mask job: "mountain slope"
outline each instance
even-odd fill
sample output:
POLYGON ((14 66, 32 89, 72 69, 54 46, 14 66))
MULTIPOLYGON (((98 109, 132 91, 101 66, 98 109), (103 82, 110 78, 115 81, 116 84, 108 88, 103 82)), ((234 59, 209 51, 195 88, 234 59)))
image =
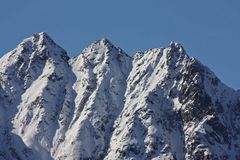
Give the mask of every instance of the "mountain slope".
POLYGON ((238 149, 232 143, 239 143, 232 132, 237 130, 229 123, 237 124, 230 119, 232 113, 232 109, 238 104, 237 93, 220 82, 220 80, 208 69, 195 59, 188 56, 180 44, 172 42, 168 48, 150 50, 144 53, 139 53, 135 55, 133 62, 133 68, 128 79, 128 85, 126 95, 126 102, 123 111, 119 117, 115 124, 115 128, 109 151, 108 158, 115 157, 119 159, 133 158, 140 159, 161 159, 165 158, 170 159, 212 159, 217 158, 221 159, 228 158, 234 158, 239 155, 238 149))
MULTIPOLYGON (((53 121, 56 112, 60 110, 62 105, 60 101, 64 101, 63 89, 69 81, 67 73, 71 73, 71 68, 68 62, 68 57, 63 49, 56 45, 46 33, 35 34, 34 36, 24 40, 16 49, 1 58, 1 86, 4 91, 4 104, 3 106, 6 110, 7 132, 13 133, 21 138, 24 144, 31 149, 31 151, 43 158, 42 156, 48 155, 51 147, 52 139, 54 132, 53 130, 57 127, 57 121, 53 121)), ((26 159, 25 154, 18 154, 22 159, 26 159)), ((14 149, 18 150, 19 146, 17 143, 14 149)))
POLYGON ((110 140, 113 123, 116 118, 121 111, 123 107, 124 94, 126 89, 126 80, 131 68, 131 58, 122 51, 122 50, 115 47, 106 39, 103 39, 95 43, 94 43, 86 49, 77 57, 70 61, 77 79, 73 86, 74 89, 77 94, 75 101, 75 110, 69 127, 66 133, 67 137, 63 143, 61 143, 59 149, 55 155, 59 159, 70 156, 74 159, 85 158, 95 159, 97 157, 103 157, 108 147, 109 140, 110 140))
POLYGON ((240 159, 240 94, 224 84, 215 76, 213 72, 194 58, 188 56, 180 44, 173 42, 166 48, 152 49, 145 52, 136 53, 133 58, 129 56, 121 49, 116 47, 107 39, 102 39, 93 43, 78 56, 74 58, 69 58, 64 50, 60 47, 45 33, 40 33, 27 38, 12 51, 0 58, 0 143, 0 159, 117 159, 240 159))

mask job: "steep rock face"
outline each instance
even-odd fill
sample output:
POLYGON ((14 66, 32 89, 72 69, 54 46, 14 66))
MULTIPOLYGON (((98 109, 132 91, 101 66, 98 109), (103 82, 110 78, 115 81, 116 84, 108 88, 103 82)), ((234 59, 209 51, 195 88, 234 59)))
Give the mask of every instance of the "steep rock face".
POLYGON ((136 53, 132 59, 123 50, 115 47, 108 39, 102 39, 92 44, 77 57, 70 59, 64 50, 60 47, 45 33, 40 33, 27 38, 12 51, 0 58, 0 143, 0 159, 107 159, 201 159, 240 159, 240 92, 232 89, 223 84, 210 70, 194 58, 188 56, 180 44, 173 42, 166 48, 152 49, 145 52, 136 53))
POLYGON ((233 107, 237 105, 238 101, 236 92, 223 84, 220 81, 208 68, 202 66, 198 61, 194 60, 190 60, 183 75, 182 84, 180 90, 179 101, 183 105, 181 109, 181 116, 183 120, 184 124, 185 139, 186 157, 188 159, 234 159, 239 156, 239 153, 232 143, 238 139, 232 139, 234 129, 232 129, 232 125, 229 123, 236 123, 230 118, 231 116, 233 107))
POLYGON ((133 158, 138 159, 213 159, 226 159, 239 157, 238 149, 232 143, 239 143, 236 138, 232 138, 234 134, 231 124, 236 124, 236 122, 231 120, 232 114, 237 112, 233 112, 231 108, 238 104, 236 92, 223 84, 220 81, 210 70, 195 59, 188 56, 180 44, 172 42, 169 47, 160 49, 155 49, 142 53, 136 54, 133 61, 133 68, 129 76, 126 97, 126 102, 123 111, 119 117, 115 124, 115 129, 112 137, 108 155, 106 159, 110 159, 113 157, 116 159, 129 159, 133 158))
POLYGON ((40 157, 42 156, 49 157, 48 152, 51 147, 53 130, 57 127, 57 121, 54 119, 61 105, 61 101, 65 101, 62 94, 65 84, 69 82, 67 73, 71 73, 71 68, 68 63, 68 57, 65 51, 54 43, 50 37, 45 33, 39 33, 23 41, 18 47, 1 58, 1 86, 3 89, 4 96, 3 107, 5 109, 6 121, 6 132, 9 138, 8 137, 9 148, 16 150, 20 148, 19 144, 11 145, 10 143, 15 138, 9 134, 15 133, 13 134, 20 137, 24 144, 23 154, 16 153, 16 157, 24 159, 28 158, 32 159, 32 157, 23 157, 29 153, 25 154, 26 146, 31 148, 31 152, 35 152, 34 155, 38 153, 40 157), (52 123, 53 119, 55 122, 52 123))
POLYGON ((74 159, 86 158, 95 159, 99 157, 103 157, 106 153, 111 135, 113 123, 116 118, 121 111, 123 107, 124 94, 126 89, 126 80, 131 68, 131 57, 130 57, 120 49, 115 47, 107 39, 103 39, 94 43, 86 49, 77 57, 71 60, 71 64, 74 72, 77 78, 76 82, 73 87, 77 94, 75 101, 75 110, 68 130, 66 134, 68 136, 60 146, 58 152, 55 154, 56 158, 63 159, 70 157, 74 159))
POLYGON ((177 111, 179 106, 178 99, 174 97, 168 98, 177 94, 177 87, 179 84, 178 78, 180 77, 179 73, 182 67, 186 65, 186 61, 189 57, 184 52, 183 48, 178 44, 175 45, 167 48, 155 49, 150 50, 143 53, 137 53, 134 57, 133 64, 133 68, 129 76, 126 95, 126 101, 123 112, 121 114, 115 124, 115 130, 111 141, 112 143, 109 150, 108 159, 112 157, 116 159, 136 158, 137 159, 159 159, 163 158, 172 159, 176 158, 179 159, 184 159, 184 146, 183 123, 177 111))

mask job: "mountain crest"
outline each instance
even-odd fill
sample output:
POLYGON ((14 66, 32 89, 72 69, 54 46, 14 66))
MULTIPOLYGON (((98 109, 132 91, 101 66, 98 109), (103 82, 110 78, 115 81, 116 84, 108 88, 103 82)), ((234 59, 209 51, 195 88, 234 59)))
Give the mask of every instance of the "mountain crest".
POLYGON ((44 160, 85 159, 102 159, 106 160, 129 159, 137 159, 141 160, 150 159, 188 160, 195 159, 240 159, 240 91, 235 91, 222 83, 208 68, 192 57, 188 56, 181 44, 173 41, 166 47, 151 49, 144 52, 136 53, 133 58, 129 56, 121 49, 113 45, 108 39, 104 38, 93 43, 78 56, 69 60, 65 51, 53 41, 47 33, 41 32, 26 39, 13 50, 0 58, 0 159, 10 159, 14 160, 23 159, 29 160, 34 159, 44 160))
POLYGON ((48 34, 44 32, 40 32, 40 33, 33 34, 32 36, 23 40, 24 41, 19 44, 32 43, 36 45, 41 45, 52 44, 56 44, 48 34))
POLYGON ((78 57, 74 58, 75 60, 81 58, 85 59, 85 61, 87 65, 90 64, 91 66, 95 66, 103 63, 107 65, 111 63, 122 62, 125 60, 130 58, 131 60, 131 57, 129 56, 120 48, 115 47, 108 39, 104 38, 101 39, 93 43, 88 47, 82 51, 82 52, 78 57))
POLYGON ((86 53, 84 54, 89 53, 96 53, 94 54, 99 53, 97 54, 101 53, 100 54, 111 50, 112 48, 116 48, 108 39, 104 38, 101 39, 97 41, 96 41, 90 45, 90 46, 85 49, 84 48, 83 54, 86 53))
POLYGON ((34 34, 30 37, 23 40, 14 51, 18 50, 21 52, 17 52, 21 54, 26 53, 30 54, 35 53, 31 56, 38 55, 41 57, 41 56, 44 58, 52 57, 56 57, 59 55, 64 59, 66 60, 69 59, 67 55, 66 51, 56 44, 48 34, 44 32, 39 32, 41 33, 34 34), (38 54, 42 51, 41 55, 38 54))
POLYGON ((113 46, 112 42, 108 39, 107 38, 103 38, 98 41, 97 42, 104 46, 113 46))

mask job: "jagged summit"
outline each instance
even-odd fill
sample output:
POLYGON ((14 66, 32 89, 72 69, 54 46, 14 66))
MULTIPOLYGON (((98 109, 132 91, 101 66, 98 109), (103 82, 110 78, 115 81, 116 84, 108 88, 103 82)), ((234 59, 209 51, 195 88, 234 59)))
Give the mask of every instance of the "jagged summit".
MULTIPOLYGON (((127 62, 123 62, 132 58, 122 50, 122 49, 115 46, 107 39, 105 38, 103 38, 97 41, 96 41, 86 48, 76 57, 71 60, 71 64, 72 63, 75 61, 81 61, 83 60, 86 65, 89 66, 93 66, 106 64, 106 65, 119 63, 122 65, 123 65, 127 62)), ((127 67, 129 67, 129 66, 127 63, 127 67)))
POLYGON ((168 159, 172 160, 211 159, 240 159, 240 91, 236 91, 228 87, 219 80, 210 69, 203 65, 197 60, 188 55, 180 43, 172 42, 167 47, 151 49, 137 53, 132 58, 121 49, 114 46, 110 41, 105 38, 95 42, 85 49, 77 57, 69 59, 65 51, 59 46, 45 33, 41 32, 26 39, 12 51, 0 58, 0 159, 7 160, 31 159, 47 160, 102 159, 106 160, 137 159, 141 160, 150 159, 157 160, 168 159))
POLYGON ((100 43, 101 45, 108 46, 113 46, 112 42, 108 39, 107 38, 103 38, 99 40, 94 43, 100 43))
POLYGON ((69 58, 65 50, 55 43, 52 39, 48 34, 44 32, 39 32, 41 33, 34 34, 30 37, 23 40, 17 47, 17 48, 10 52, 9 51, 9 55, 13 55, 12 54, 16 56, 25 57, 29 56, 30 59, 35 57, 39 57, 43 59, 49 59, 47 58, 55 59, 59 59, 59 58, 67 61, 69 58))
MULTIPOLYGON (((106 50, 104 51, 110 50, 110 49, 115 47, 108 39, 104 38, 103 38, 99 40, 94 42, 93 43, 88 46, 90 47, 85 48, 83 51, 83 53, 92 52, 99 50, 99 51, 104 50, 106 50)), ((97 52, 99 53, 101 52, 97 52)))
POLYGON ((38 42, 48 42, 48 41, 52 43, 54 42, 55 43, 51 37, 45 32, 38 32, 40 33, 36 33, 31 36, 30 37, 23 40, 23 42, 31 41, 38 42))
POLYGON ((32 36, 25 39, 19 44, 22 45, 30 45, 30 46, 34 44, 37 45, 56 45, 56 44, 48 34, 44 32, 40 32, 40 33, 33 34, 32 36))
POLYGON ((173 41, 171 41, 169 45, 171 47, 176 47, 181 46, 181 44, 177 42, 173 41))
POLYGON ((169 45, 170 48, 174 51, 178 50, 180 53, 185 53, 186 55, 186 53, 182 45, 179 43, 172 41, 171 41, 169 45))
POLYGON ((139 51, 135 53, 133 57, 135 57, 137 59, 141 58, 145 54, 150 52, 151 53, 155 52, 155 53, 159 52, 158 53, 164 54, 164 52, 168 54, 173 56, 180 55, 180 54, 183 55, 189 56, 188 55, 185 50, 183 46, 179 43, 174 41, 171 41, 167 47, 153 48, 146 51, 139 51))

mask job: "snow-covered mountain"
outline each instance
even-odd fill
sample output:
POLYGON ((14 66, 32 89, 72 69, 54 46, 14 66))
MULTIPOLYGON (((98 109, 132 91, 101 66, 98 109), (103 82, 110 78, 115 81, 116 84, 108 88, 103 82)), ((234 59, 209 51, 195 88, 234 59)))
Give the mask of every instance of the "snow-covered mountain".
POLYGON ((210 69, 203 65, 196 59, 188 56, 183 47, 179 43, 171 42, 169 46, 137 53, 132 58, 121 49, 116 47, 108 39, 102 39, 93 43, 78 56, 70 59, 66 52, 59 46, 45 33, 40 33, 24 40, 12 51, 0 58, 0 160, 56 160, 101 159, 109 160, 126 159, 136 160, 155 159, 175 159, 179 160, 188 159, 240 159, 240 92, 232 89, 221 82, 210 69))

